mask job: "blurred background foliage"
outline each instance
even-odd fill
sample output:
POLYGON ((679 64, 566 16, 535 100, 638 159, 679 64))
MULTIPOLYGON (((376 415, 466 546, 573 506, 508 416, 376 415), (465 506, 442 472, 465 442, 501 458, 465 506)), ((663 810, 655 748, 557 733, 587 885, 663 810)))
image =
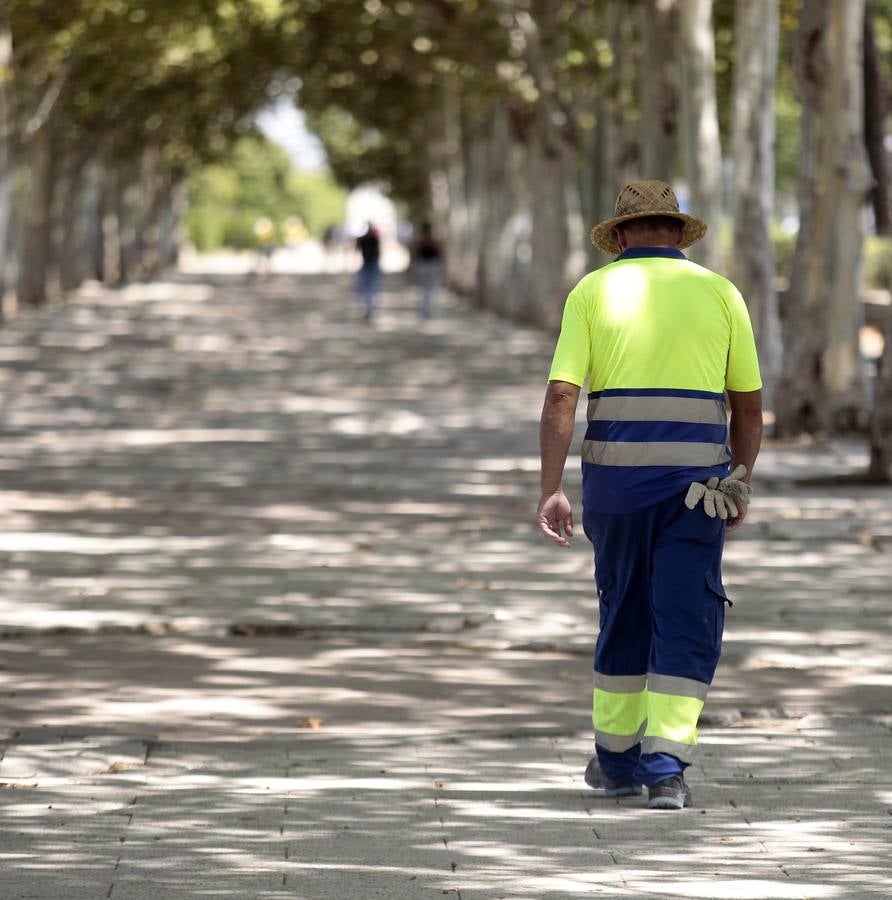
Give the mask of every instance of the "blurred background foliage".
MULTIPOLYGON (((253 246, 253 222, 266 216, 282 231, 285 220, 299 216, 313 237, 344 216, 345 191, 374 182, 393 197, 408 218, 431 218, 444 242, 451 287, 502 315, 554 328, 567 289, 586 270, 606 262, 586 241, 591 224, 610 214, 619 186, 635 177, 660 177, 676 184, 683 202, 708 218, 711 230, 691 255, 735 279, 750 303, 781 434, 854 429, 892 435, 892 362, 863 355, 859 341, 865 326, 877 332, 870 346, 882 346, 883 297, 862 298, 862 287, 883 292, 889 283, 889 86, 892 75, 892 0, 66 0, 5 0, 0 11, 0 291, 25 306, 60 297, 89 277, 115 283, 154 273, 175 261, 185 225, 199 249, 253 246), (328 172, 312 173, 257 133, 257 116, 284 98, 298 104, 327 154, 328 172)), ((873 470, 892 476, 892 450, 873 470)))
POLYGON ((252 227, 258 218, 267 217, 276 225, 278 243, 286 243, 283 225, 290 217, 299 216, 311 237, 321 238, 327 227, 344 221, 347 191, 335 181, 328 171, 302 172, 296 169, 289 154, 281 147, 260 134, 241 136, 234 141, 229 154, 224 159, 196 168, 188 179, 188 206, 186 221, 189 237, 199 251, 224 248, 247 249, 257 246, 252 227))

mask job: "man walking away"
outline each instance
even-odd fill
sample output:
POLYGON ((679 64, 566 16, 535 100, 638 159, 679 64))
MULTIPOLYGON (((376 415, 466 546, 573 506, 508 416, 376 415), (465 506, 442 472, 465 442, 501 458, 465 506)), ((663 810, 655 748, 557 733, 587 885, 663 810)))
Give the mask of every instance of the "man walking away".
POLYGON ((724 536, 738 528, 746 516, 751 474, 762 439, 761 382, 752 329, 745 303, 733 283, 687 259, 681 250, 703 237, 707 225, 693 216, 681 213, 671 186, 656 180, 627 184, 618 197, 614 216, 592 229, 593 244, 618 258, 584 277, 567 298, 541 419, 541 492, 537 520, 543 535, 566 548, 574 531, 571 507, 561 485, 580 389, 588 378, 588 427, 582 447, 584 531, 594 547, 600 626, 596 647, 593 710, 596 751, 585 772, 585 782, 604 796, 638 795, 646 784, 651 808, 680 809, 692 803, 683 772, 693 759, 699 716, 719 659, 727 596, 720 577, 724 536))

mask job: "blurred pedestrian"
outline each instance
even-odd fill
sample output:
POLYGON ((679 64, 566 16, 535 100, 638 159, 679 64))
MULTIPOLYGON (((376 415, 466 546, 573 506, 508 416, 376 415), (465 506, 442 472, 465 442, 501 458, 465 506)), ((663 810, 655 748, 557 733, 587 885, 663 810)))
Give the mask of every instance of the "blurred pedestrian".
POLYGON ((434 301, 441 282, 442 260, 442 250, 438 241, 434 238, 432 228, 429 222, 424 222, 421 226, 419 235, 412 248, 412 264, 417 274, 418 283, 420 288, 419 305, 419 314, 422 319, 428 319, 432 316, 434 301))
POLYGON ((727 596, 720 577, 724 535, 738 528, 747 514, 751 474, 761 442, 761 380, 751 324, 742 296, 728 280, 688 260, 681 250, 703 237, 707 224, 681 211, 670 185, 648 180, 627 185, 619 195, 614 216, 593 228, 592 243, 617 259, 583 278, 567 298, 541 419, 541 492, 537 523, 547 539, 566 548, 573 533, 572 510, 561 483, 581 386, 588 380, 588 428, 582 446, 584 531, 594 547, 601 624, 596 646, 593 715, 596 752, 585 772, 585 782, 605 796, 638 795, 647 784, 650 808, 680 809, 692 802, 683 772, 693 759, 698 719, 719 659, 727 596), (725 410, 726 392, 731 410, 730 431, 725 410))
POLYGON ((255 270, 258 274, 268 274, 271 270, 271 261, 276 241, 275 224, 267 217, 263 216, 257 219, 253 226, 253 232, 257 246, 258 254, 255 270))
POLYGON ((302 219, 299 215, 292 215, 287 218, 283 224, 283 233, 285 245, 290 248, 294 248, 308 237, 308 231, 302 219))
POLYGON ((365 233, 356 239, 356 248, 361 255, 362 262, 357 275, 357 283, 356 287, 362 310, 363 317, 366 321, 370 321, 374 314, 377 295, 380 279, 380 236, 373 223, 369 222, 365 233))

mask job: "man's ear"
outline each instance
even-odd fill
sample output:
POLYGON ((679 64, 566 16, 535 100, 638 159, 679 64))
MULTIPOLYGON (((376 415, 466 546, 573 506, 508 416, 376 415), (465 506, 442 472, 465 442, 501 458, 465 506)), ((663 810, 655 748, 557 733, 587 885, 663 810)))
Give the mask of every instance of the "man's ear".
POLYGON ((618 226, 613 229, 620 248, 623 252, 627 248, 625 234, 624 230, 618 226))

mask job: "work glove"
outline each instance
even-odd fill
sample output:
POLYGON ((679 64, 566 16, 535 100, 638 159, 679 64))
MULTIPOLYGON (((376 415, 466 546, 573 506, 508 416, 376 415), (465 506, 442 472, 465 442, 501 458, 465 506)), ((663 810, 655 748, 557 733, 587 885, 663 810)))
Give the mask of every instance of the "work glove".
POLYGON ((748 505, 753 487, 739 479, 747 474, 746 466, 739 465, 725 478, 721 480, 715 476, 711 478, 704 484, 697 482, 692 483, 685 498, 685 506, 692 511, 702 499, 704 511, 710 518, 718 517, 723 520, 736 518, 739 514, 741 505, 748 505))

